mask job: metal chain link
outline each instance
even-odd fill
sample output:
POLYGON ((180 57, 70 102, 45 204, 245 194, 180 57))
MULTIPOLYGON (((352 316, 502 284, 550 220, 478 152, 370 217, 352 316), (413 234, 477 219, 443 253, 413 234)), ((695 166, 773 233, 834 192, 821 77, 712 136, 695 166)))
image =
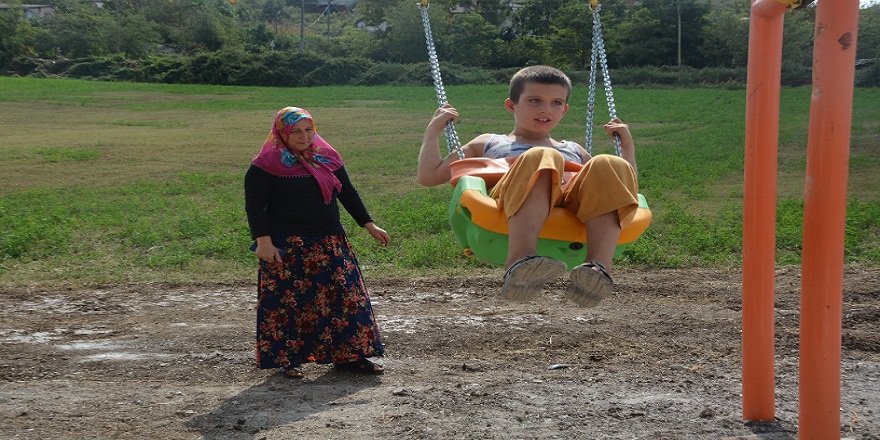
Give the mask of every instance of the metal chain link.
MULTIPOLYGON (((443 106, 448 103, 442 80, 437 53, 436 52, 427 9, 428 8, 427 1, 423 1, 420 7, 428 53, 431 71, 432 76, 439 105, 443 106)), ((444 128, 449 153, 456 152, 460 159, 464 158, 461 144, 452 121, 450 119, 444 128)))
MULTIPOLYGON (((586 144, 588 153, 592 154, 592 137, 596 87, 595 85, 597 57, 602 72, 603 82, 610 118, 615 120, 616 116, 616 109, 609 72, 607 64, 607 60, 599 13, 602 5, 597 5, 593 10, 593 35, 590 71, 590 83, 589 88, 587 127, 586 131, 587 135, 586 144)), ((615 133, 613 140, 615 147, 615 151, 618 156, 622 156, 620 136, 615 133)))
POLYGON ((592 43, 590 63, 589 82, 588 107, 586 125, 585 148, 590 155, 592 155, 593 125, 594 119, 594 114, 596 87, 596 67, 598 54, 597 45, 598 41, 595 37, 596 33, 596 22, 594 17, 593 30, 594 37, 592 43))

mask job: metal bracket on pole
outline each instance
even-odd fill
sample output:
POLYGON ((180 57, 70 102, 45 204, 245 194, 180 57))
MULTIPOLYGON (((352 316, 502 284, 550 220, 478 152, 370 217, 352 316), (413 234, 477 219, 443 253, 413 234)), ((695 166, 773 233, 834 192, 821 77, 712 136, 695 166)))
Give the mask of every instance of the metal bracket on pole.
POLYGON ((790 10, 800 9, 805 7, 812 3, 815 0, 777 0, 782 4, 786 5, 790 10))

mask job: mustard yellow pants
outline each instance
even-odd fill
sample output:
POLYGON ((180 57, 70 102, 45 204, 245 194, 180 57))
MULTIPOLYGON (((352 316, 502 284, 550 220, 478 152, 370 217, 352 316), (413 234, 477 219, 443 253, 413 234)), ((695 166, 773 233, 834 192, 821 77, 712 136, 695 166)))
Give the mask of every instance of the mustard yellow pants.
POLYGON ((508 218, 518 211, 531 191, 540 173, 548 170, 552 172, 551 199, 551 206, 565 208, 572 212, 583 222, 613 211, 617 211, 621 228, 625 228, 633 219, 638 208, 638 183, 631 165, 623 158, 613 155, 597 155, 585 164, 568 182, 564 181, 564 158, 558 151, 551 148, 535 147, 528 150, 516 159, 509 170, 492 189, 491 195, 505 212, 508 218))

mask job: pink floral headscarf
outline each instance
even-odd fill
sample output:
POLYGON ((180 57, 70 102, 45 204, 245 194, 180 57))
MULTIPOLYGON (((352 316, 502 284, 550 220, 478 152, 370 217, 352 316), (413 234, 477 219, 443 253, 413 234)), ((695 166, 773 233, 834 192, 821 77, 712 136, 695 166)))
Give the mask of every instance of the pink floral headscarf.
POLYGON ((333 196, 333 190, 341 191, 341 183, 333 172, 343 165, 342 159, 337 151, 315 132, 312 144, 303 152, 296 151, 289 146, 286 140, 294 124, 303 119, 309 120, 314 131, 315 127, 314 119, 306 110, 296 107, 287 107, 282 109, 277 113, 271 130, 258 155, 251 162, 258 167, 271 174, 282 177, 299 177, 310 175, 316 179, 323 195, 325 203, 330 203, 333 196))

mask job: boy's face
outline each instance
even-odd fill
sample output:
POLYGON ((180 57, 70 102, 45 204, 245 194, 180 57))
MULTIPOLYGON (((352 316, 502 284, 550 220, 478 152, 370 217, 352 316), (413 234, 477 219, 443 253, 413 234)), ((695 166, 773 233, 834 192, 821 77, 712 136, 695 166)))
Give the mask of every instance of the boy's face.
POLYGON ((505 101, 505 106, 510 113, 514 115, 517 127, 536 132, 548 132, 558 124, 569 109, 567 102, 568 91, 565 86, 554 84, 528 83, 524 88, 518 102, 514 103, 510 98, 505 101))

